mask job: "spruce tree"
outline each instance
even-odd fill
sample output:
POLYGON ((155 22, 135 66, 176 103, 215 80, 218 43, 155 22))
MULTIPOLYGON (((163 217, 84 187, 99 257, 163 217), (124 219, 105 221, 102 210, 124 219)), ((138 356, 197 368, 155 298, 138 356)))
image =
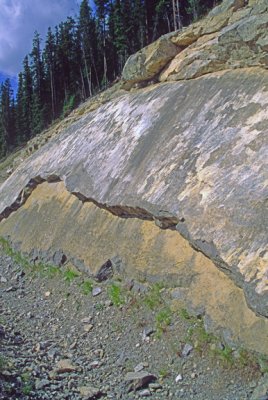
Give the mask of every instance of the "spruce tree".
POLYGON ((31 123, 32 109, 33 93, 33 89, 31 69, 30 69, 28 56, 27 55, 24 59, 23 64, 23 86, 22 91, 23 93, 22 104, 23 126, 25 130, 25 138, 28 139, 31 137, 31 123))
POLYGON ((46 107, 46 115, 49 122, 54 119, 55 119, 56 115, 56 104, 57 100, 56 95, 55 79, 56 73, 56 49, 55 36, 49 26, 46 38, 45 47, 43 52, 44 68, 44 74, 46 85, 45 99, 46 107))
POLYGON ((31 54, 30 52, 31 62, 32 86, 32 94, 31 115, 31 119, 30 123, 31 131, 32 135, 36 135, 43 129, 45 125, 44 120, 44 112, 45 92, 45 88, 44 67, 42 59, 40 43, 40 35, 35 31, 33 42, 33 46, 31 54))
POLYGON ((7 152, 8 148, 11 148, 15 143, 15 114, 13 98, 13 92, 11 86, 10 80, 6 79, 4 83, 1 84, 0 93, 0 137, 1 135, 0 141, 1 147, 0 152, 2 156, 7 152))
POLYGON ((87 87, 86 92, 87 95, 92 96, 93 91, 95 87, 99 88, 98 65, 97 40, 96 23, 94 17, 93 19, 92 11, 89 5, 88 0, 83 0, 80 6, 80 11, 78 25, 78 29, 80 37, 81 48, 82 54, 82 66, 83 64, 82 73, 83 77, 85 86, 87 87))

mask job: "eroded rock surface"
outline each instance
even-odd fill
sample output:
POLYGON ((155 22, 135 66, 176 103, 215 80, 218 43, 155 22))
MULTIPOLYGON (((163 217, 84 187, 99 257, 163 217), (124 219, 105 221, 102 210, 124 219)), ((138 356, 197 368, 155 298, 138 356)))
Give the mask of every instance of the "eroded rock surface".
POLYGON ((84 117, 28 159, 1 187, 0 211, 3 216, 8 216, 10 208, 18 198, 22 202, 27 193, 25 188, 30 181, 63 180, 68 191, 79 194, 81 199, 90 199, 120 216, 128 216, 161 220, 164 211, 169 215, 173 226, 177 222, 177 230, 195 246, 206 254, 229 273, 239 286, 244 287, 250 306, 259 313, 267 316, 267 185, 267 145, 268 71, 253 69, 226 73, 188 82, 165 84, 122 97, 101 107, 96 111, 84 117))
POLYGON ((12 238, 13 243, 20 244, 20 250, 31 255, 32 260, 48 262, 49 258, 55 262, 55 253, 60 248, 66 263, 72 264, 84 273, 95 276, 102 264, 108 259, 117 260, 120 277, 131 277, 137 280, 154 282, 156 279, 167 286, 174 287, 174 310, 185 306, 195 315, 204 315, 207 328, 223 337, 229 345, 243 347, 266 354, 268 350, 268 319, 258 317, 248 308, 243 291, 208 259, 200 252, 196 252, 176 230, 162 230, 152 221, 135 218, 119 218, 90 202, 83 203, 65 189, 63 182, 53 183, 44 182, 37 187, 22 207, 1 224, 1 234, 12 238), (39 249, 33 252, 32 248, 39 249))
MULTIPOLYGON (((193 306, 205 311, 217 328, 219 318, 227 324, 229 316, 226 311, 222 312, 221 302, 214 292, 214 306, 209 309, 210 295, 218 280, 233 285, 235 294, 231 296, 235 318, 239 321, 237 330, 228 336, 233 338, 243 331, 243 340, 247 346, 260 350, 260 344, 267 346, 267 336, 257 339, 256 332, 267 331, 262 325, 268 315, 268 202, 268 83, 266 34, 268 21, 267 1, 252 2, 247 5, 238 1, 225 1, 221 7, 203 20, 181 32, 166 36, 151 47, 156 49, 166 41, 172 42, 171 53, 176 49, 176 55, 165 68, 163 48, 154 52, 155 59, 150 67, 145 63, 143 72, 139 76, 139 66, 127 80, 130 85, 156 76, 164 82, 138 91, 123 94, 83 116, 21 164, 0 188, 0 235, 8 235, 26 251, 40 248, 53 254, 62 249, 93 273, 97 272, 92 266, 100 266, 115 256, 122 256, 130 274, 139 271, 152 276, 170 277, 175 285, 191 291, 193 306), (143 222, 148 222, 167 239, 171 233, 182 240, 181 235, 196 249, 208 256, 194 268, 202 268, 206 260, 220 275, 206 274, 209 284, 200 278, 195 292, 191 286, 196 278, 191 260, 197 253, 181 258, 177 252, 183 252, 181 242, 165 247, 166 239, 150 239, 152 228, 145 235, 143 222), (239 312, 241 303, 245 299, 255 320, 239 312), (101 218, 97 210, 114 215, 117 222, 109 224, 109 217, 101 218), (96 206, 95 212, 90 209, 88 216, 81 211, 88 202, 96 206), (130 218, 129 228, 122 227, 122 219, 130 218), (138 228, 134 226, 137 221, 142 224, 138 228), (114 226, 122 228, 122 235, 114 226), (119 236, 121 240, 117 241, 111 238, 119 236), (54 215, 55 228, 50 215, 54 215), (55 215, 53 209, 60 205, 55 215), (141 256, 136 259, 131 252, 141 256), (217 270, 210 260, 222 270, 217 270), (84 224, 88 217, 89 225, 84 224)), ((143 55, 143 50, 136 57, 143 55)))

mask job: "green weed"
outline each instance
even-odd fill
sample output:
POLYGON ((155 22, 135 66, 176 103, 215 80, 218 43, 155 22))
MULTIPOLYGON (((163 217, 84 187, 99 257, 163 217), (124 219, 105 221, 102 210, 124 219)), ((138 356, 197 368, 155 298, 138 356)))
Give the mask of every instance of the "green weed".
POLYGON ((159 371, 159 375, 160 379, 168 378, 167 377, 171 374, 170 373, 166 367, 162 367, 159 371))
POLYGON ((234 364, 234 361, 233 352, 232 348, 226 345, 223 349, 219 349, 219 348, 215 350, 215 353, 219 358, 225 365, 229 365, 229 366, 234 364))
POLYGON ((29 395, 33 389, 33 385, 30 383, 25 384, 22 388, 22 393, 25 395, 29 395))
POLYGON ((60 268, 54 265, 48 264, 39 263, 38 265, 38 269, 43 277, 48 277, 46 278, 52 279, 56 277, 56 276, 60 276, 62 271, 61 272, 60 268))
POLYGON ((123 296, 122 291, 120 286, 114 283, 108 288, 108 295, 110 299, 115 306, 119 306, 124 304, 125 302, 125 300, 123 296))
POLYGON ((13 259, 15 263, 20 264, 23 268, 27 269, 31 268, 31 264, 20 252, 13 249, 10 244, 9 241, 2 237, 0 239, 0 244, 5 254, 9 256, 13 259))
POLYGON ((73 270, 69 268, 67 269, 63 272, 63 274, 64 280, 69 284, 75 279, 80 276, 79 275, 79 274, 73 270))
POLYGON ((163 303, 162 297, 161 294, 161 290, 163 289, 163 285, 160 283, 156 283, 151 287, 149 292, 145 296, 143 300, 146 305, 152 310, 156 308, 163 303))
POLYGON ((85 280, 81 285, 82 292, 84 295, 88 295, 92 293, 93 287, 93 282, 89 280, 85 280))
POLYGON ((191 317, 186 309, 182 309, 179 311, 179 315, 182 319, 186 320, 190 320, 191 318, 191 317))
POLYGON ((53 278, 61 272, 59 268, 53 265, 44 263, 43 262, 35 263, 31 263, 21 252, 14 250, 8 241, 2 237, 0 237, 0 244, 4 253, 11 257, 14 261, 15 263, 20 265, 23 269, 28 271, 34 274, 39 274, 44 277, 53 278))
POLYGON ((258 357, 257 362, 259 366, 261 372, 264 373, 268 373, 268 357, 264 355, 262 355, 258 357))
POLYGON ((98 311, 100 311, 104 310, 105 307, 104 304, 100 303, 96 303, 95 305, 95 309, 98 311))
POLYGON ((156 333, 157 337, 161 337, 163 333, 166 329, 171 323, 172 319, 172 314, 170 309, 168 308, 164 308, 158 312, 155 318, 156 318, 156 333))

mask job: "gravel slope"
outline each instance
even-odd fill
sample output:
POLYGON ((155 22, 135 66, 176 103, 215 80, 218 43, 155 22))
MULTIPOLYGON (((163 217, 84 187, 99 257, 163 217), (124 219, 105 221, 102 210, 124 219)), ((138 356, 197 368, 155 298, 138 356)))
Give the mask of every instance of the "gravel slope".
POLYGON ((167 289, 161 289, 159 285, 148 286, 137 282, 124 281, 120 282, 113 277, 99 283, 84 276, 76 276, 66 268, 61 270, 46 266, 32 267, 16 253, 7 256, 0 248, 0 399, 73 399, 134 399, 148 397, 154 399, 249 400, 262 374, 248 354, 233 351, 205 332, 201 319, 190 317, 185 310, 171 311, 171 292, 167 289))

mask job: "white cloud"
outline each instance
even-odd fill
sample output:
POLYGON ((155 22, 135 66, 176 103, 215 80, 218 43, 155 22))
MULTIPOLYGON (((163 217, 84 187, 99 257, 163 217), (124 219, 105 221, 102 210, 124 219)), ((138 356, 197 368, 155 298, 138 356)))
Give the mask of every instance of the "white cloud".
POLYGON ((37 30, 41 35, 44 40, 49 26, 53 27, 70 15, 74 15, 78 12, 79 6, 79 0, 0 0, 0 71, 6 74, 13 75, 17 74, 21 69, 22 61, 25 55, 31 51, 32 42, 34 31, 37 30))

